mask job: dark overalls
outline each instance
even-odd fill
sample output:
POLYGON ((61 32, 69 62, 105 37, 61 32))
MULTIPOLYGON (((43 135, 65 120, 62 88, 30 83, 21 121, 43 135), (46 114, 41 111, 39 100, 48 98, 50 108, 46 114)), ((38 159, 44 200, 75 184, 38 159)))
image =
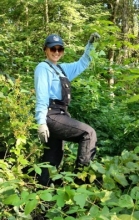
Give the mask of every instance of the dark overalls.
MULTIPOLYGON (((71 97, 70 86, 70 81, 66 78, 68 77, 61 77, 59 73, 48 63, 49 64, 51 68, 53 68, 58 75, 61 83, 62 91, 62 100, 50 100, 47 117, 47 124, 50 132, 50 136, 47 143, 46 144, 47 148, 44 149, 44 153, 42 158, 42 162, 48 162, 52 165, 58 167, 60 164, 62 160, 63 156, 63 141, 67 141, 71 142, 78 143, 78 147, 77 158, 75 166, 77 167, 81 165, 88 165, 90 161, 94 156, 96 152, 96 149, 95 144, 97 140, 96 133, 94 129, 88 125, 72 118, 71 118, 69 113, 68 112, 68 106, 70 102, 71 97)), ((47 168, 42 168, 42 172, 41 176, 38 177, 39 183, 45 186, 49 184, 50 179, 49 178, 49 172, 47 168)), ((61 69, 62 73, 66 76, 61 67, 57 66, 61 69)))

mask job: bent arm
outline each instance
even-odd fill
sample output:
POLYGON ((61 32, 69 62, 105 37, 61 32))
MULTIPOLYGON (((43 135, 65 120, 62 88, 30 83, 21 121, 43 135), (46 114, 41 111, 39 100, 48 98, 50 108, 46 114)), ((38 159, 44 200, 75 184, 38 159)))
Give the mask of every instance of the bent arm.
POLYGON ((93 45, 90 43, 88 43, 85 48, 84 54, 81 57, 78 61, 71 63, 65 63, 61 64, 61 66, 65 72, 69 80, 71 81, 85 70, 89 65, 92 60, 92 57, 90 55, 91 50, 93 49, 93 45))

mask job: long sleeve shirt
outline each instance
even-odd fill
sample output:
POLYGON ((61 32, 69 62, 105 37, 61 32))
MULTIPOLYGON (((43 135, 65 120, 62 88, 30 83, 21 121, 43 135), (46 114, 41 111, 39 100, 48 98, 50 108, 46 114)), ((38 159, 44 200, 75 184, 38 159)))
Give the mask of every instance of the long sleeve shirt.
MULTIPOLYGON (((47 61, 55 68, 53 69, 45 62, 40 62, 36 67, 34 73, 35 90, 36 94, 36 100, 35 117, 37 121, 38 124, 45 124, 47 120, 47 115, 49 104, 49 99, 56 99, 60 100, 62 99, 61 95, 61 85, 59 77, 54 70, 55 69, 60 75, 60 76, 64 77, 59 67, 48 60, 47 61)), ((70 63, 64 63, 60 64, 61 67, 64 71, 69 81, 71 81, 85 70, 89 65, 92 59, 90 55, 90 52, 93 48, 92 44, 88 43, 85 48, 84 54, 82 55, 78 61, 70 63)))

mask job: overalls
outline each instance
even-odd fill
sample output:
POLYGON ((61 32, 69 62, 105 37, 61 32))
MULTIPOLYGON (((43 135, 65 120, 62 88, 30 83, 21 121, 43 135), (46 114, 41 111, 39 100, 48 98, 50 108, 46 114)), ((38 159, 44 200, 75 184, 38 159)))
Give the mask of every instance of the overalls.
MULTIPOLYGON (((78 143, 78 146, 77 159, 75 163, 75 167, 77 167, 81 165, 88 165, 90 161, 94 156, 96 152, 96 149, 95 144, 97 140, 96 133, 94 129, 88 125, 79 121, 76 120, 70 117, 70 115, 68 112, 68 106, 70 102, 71 99, 70 82, 67 77, 63 77, 59 76, 60 82, 61 82, 62 92, 62 100, 50 100, 47 117, 47 124, 50 132, 50 136, 47 143, 46 144, 47 148, 44 149, 44 153, 41 162, 49 162, 52 166, 56 166, 58 168, 62 160, 63 156, 63 141, 67 141, 71 142, 78 143)), ((39 183, 45 186, 50 184, 49 172, 47 168, 42 168, 42 171, 41 176, 38 177, 39 183)), ((59 74, 48 62, 48 65, 55 70, 56 74, 60 75, 59 74)), ((60 66, 58 66, 61 70, 64 75, 66 76, 66 75, 60 66)))

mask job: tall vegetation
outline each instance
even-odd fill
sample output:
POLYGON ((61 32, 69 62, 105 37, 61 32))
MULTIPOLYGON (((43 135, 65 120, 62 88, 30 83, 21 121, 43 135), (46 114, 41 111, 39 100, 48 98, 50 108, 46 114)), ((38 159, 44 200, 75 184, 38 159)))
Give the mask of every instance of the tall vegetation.
POLYGON ((0 0, 0 122, 1 130, 0 141, 0 219, 4 220, 41 219, 40 215, 44 213, 49 220, 72 220, 76 219, 83 220, 137 220, 139 215, 139 176, 139 140, 138 136, 139 132, 139 89, 138 85, 139 71, 139 19, 138 15, 139 1, 114 0, 93 0, 59 0, 55 1, 45 0, 0 0), (79 77, 72 82, 72 100, 69 109, 72 116, 91 125, 96 130, 98 138, 96 158, 81 173, 73 174, 73 168, 77 150, 77 146, 71 143, 65 143, 65 156, 63 162, 64 171, 61 165, 58 171, 48 164, 41 164, 39 159, 43 152, 43 147, 40 143, 37 136, 37 125, 34 117, 35 99, 33 72, 37 63, 45 59, 42 48, 45 37, 52 33, 60 34, 65 42, 65 55, 62 59, 63 62, 71 62, 77 60, 81 55, 92 31, 101 34, 100 42, 94 44, 94 50, 91 54, 93 60, 89 68, 79 77), (42 166, 48 167, 56 188, 38 186, 36 175, 40 175, 42 166), (85 183, 80 186, 74 183, 74 179, 77 175, 85 183))

